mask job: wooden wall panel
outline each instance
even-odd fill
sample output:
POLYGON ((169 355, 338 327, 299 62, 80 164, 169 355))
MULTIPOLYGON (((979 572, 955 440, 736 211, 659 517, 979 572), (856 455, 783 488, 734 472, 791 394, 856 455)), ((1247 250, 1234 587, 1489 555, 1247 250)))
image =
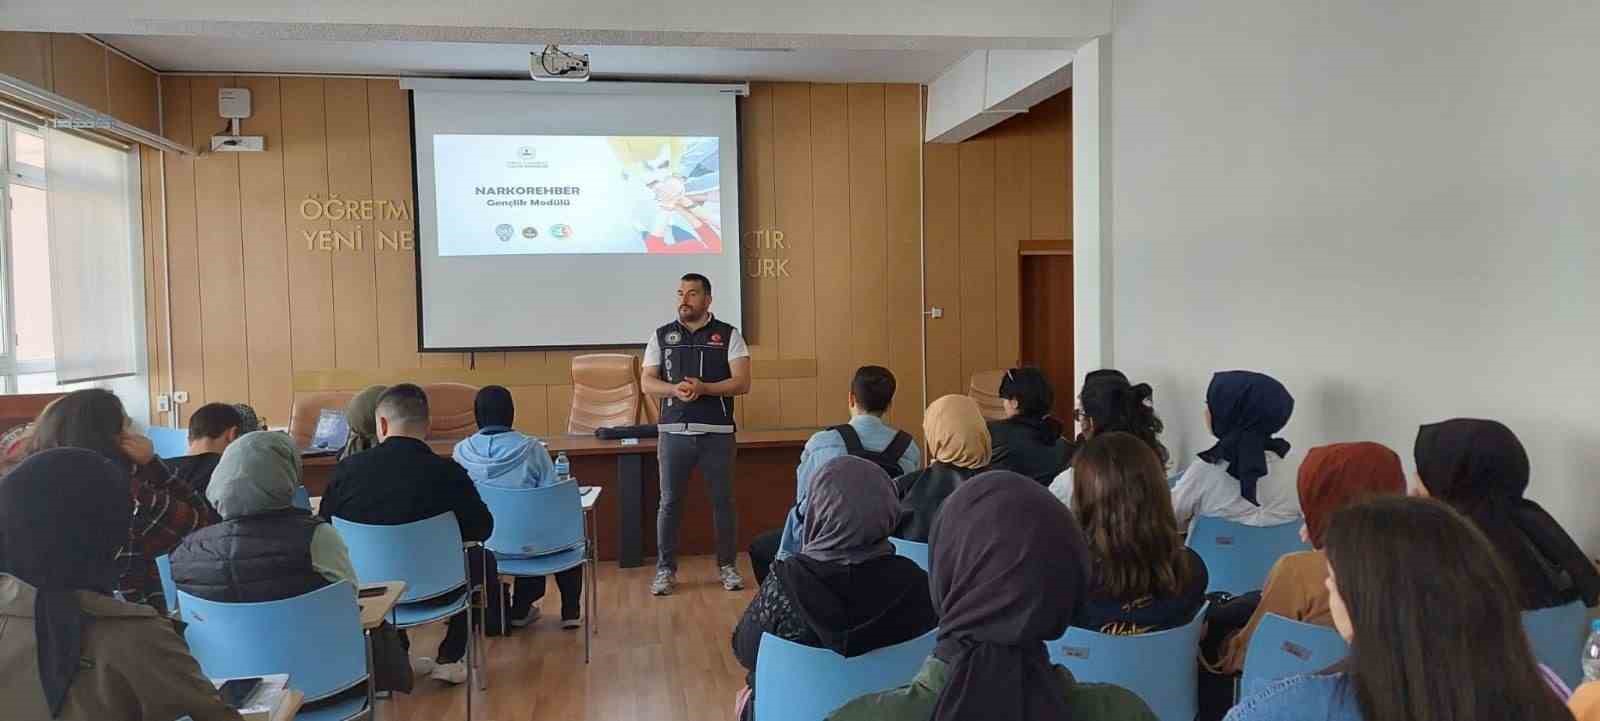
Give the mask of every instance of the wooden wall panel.
MULTIPOLYGON (((333 308, 336 366, 342 368, 362 368, 378 366, 378 304, 373 246, 376 236, 371 222, 352 219, 347 216, 330 222, 337 242, 342 237, 352 239, 352 243, 340 243, 333 253, 333 308)), ((355 79, 329 79, 324 82, 324 110, 327 122, 328 174, 329 198, 348 201, 372 198, 372 161, 367 81, 355 79)))
POLYGON ((280 79, 268 77, 239 78, 236 85, 252 92, 252 116, 242 122, 241 133, 265 138, 265 153, 237 153, 241 204, 239 221, 242 231, 244 311, 251 406, 271 424, 282 424, 290 417, 293 367, 290 344, 284 341, 291 337, 288 267, 289 243, 284 210, 286 206, 280 79))
POLYGON ((156 75, 122 56, 106 51, 108 81, 108 112, 120 120, 153 132, 159 132, 158 80, 156 75))
POLYGON ((897 398, 889 414, 890 423, 920 436, 923 396, 921 187, 922 173, 921 150, 922 106, 921 87, 912 85, 896 85, 885 88, 885 164, 886 170, 887 306, 889 358, 888 366, 897 378, 897 398))
POLYGON ((879 84, 853 84, 848 86, 849 170, 852 182, 850 201, 851 295, 854 311, 852 322, 852 345, 857 364, 888 365, 888 350, 886 222, 885 218, 887 186, 884 143, 884 89, 879 84))
POLYGON ((302 212, 302 202, 328 199, 327 135, 324 108, 324 80, 315 78, 281 78, 280 85, 284 167, 286 238, 291 329, 289 337, 293 367, 297 369, 336 368, 332 260, 329 253, 313 250, 319 233, 330 230, 330 223, 317 212, 308 220, 302 212))
POLYGON ((856 310, 851 297, 852 284, 850 204, 854 180, 850 174, 846 85, 812 85, 811 90, 810 124, 811 128, 813 197, 812 226, 815 279, 815 313, 817 320, 817 406, 819 423, 825 425, 845 420, 844 404, 850 379, 855 368, 851 330, 856 310))
MULTIPOLYGON (((247 359, 246 324, 239 165, 241 153, 207 153, 194 161, 196 235, 199 255, 198 263, 205 383, 206 398, 230 402, 250 398, 250 374, 247 359)), ((232 78, 202 77, 192 79, 190 98, 191 129, 196 138, 204 138, 215 132, 217 90, 231 85, 232 78)))
POLYGON ((1035 115, 1036 129, 1030 134, 1031 152, 1031 237, 1035 239, 1069 239, 1071 233, 1070 150, 1070 89, 1039 104, 1029 114, 1035 115))
POLYGON ((975 373, 998 367, 996 326, 995 238, 994 234, 995 208, 994 143, 990 140, 972 140, 959 145, 959 218, 961 326, 962 378, 969 378, 975 373))
MULTIPOLYGON (((771 251, 783 252, 787 276, 779 279, 779 323, 778 356, 785 359, 816 358, 816 269, 814 263, 812 144, 811 139, 811 87, 803 82, 776 85, 773 90, 775 229, 783 236, 745 236, 764 248, 745 248, 761 254, 771 251)), ((818 386, 816 377, 778 380, 779 425, 786 427, 804 427, 818 424, 818 386)))
POLYGON ((10 75, 41 88, 50 89, 52 84, 51 38, 49 33, 25 32, 0 32, 0 74, 10 75))
POLYGON ((161 151, 146 147, 140 147, 141 214, 144 263, 146 359, 150 388, 148 406, 151 410, 151 424, 158 425, 171 423, 170 412, 158 410, 157 394, 166 393, 170 385, 170 368, 167 361, 166 256, 165 226, 164 217, 166 202, 162 192, 164 167, 161 151))
POLYGON ((994 224, 995 300, 997 367, 1016 367, 1020 358, 1020 270, 1019 257, 1020 243, 1030 234, 1031 163, 1028 138, 1024 125, 1004 128, 992 138, 995 148, 994 177, 994 224))
MULTIPOLYGON (((388 368, 420 366, 417 350, 415 251, 399 245, 402 234, 409 239, 414 220, 382 217, 373 223, 374 233, 375 293, 387 310, 378 314, 378 345, 380 366, 388 368), (384 243, 379 233, 396 240, 392 243, 384 243)), ((409 206, 413 196, 412 181, 409 106, 406 92, 392 81, 371 80, 367 82, 372 154, 371 168, 372 198, 404 201, 409 206)))
POLYGON ((102 112, 110 112, 107 69, 107 52, 103 47, 81 35, 53 34, 50 36, 52 89, 58 94, 102 112))
POLYGON ((967 384, 962 365, 962 318, 960 224, 960 149, 958 145, 930 144, 924 148, 924 266, 926 306, 943 309, 943 318, 928 320, 925 333, 927 368, 926 388, 929 401, 948 394, 965 392, 967 384))
MULTIPOLYGON (((177 419, 180 425, 187 422, 187 413, 205 402, 205 371, 203 345, 205 329, 201 320, 200 274, 195 184, 195 157, 167 153, 164 157, 168 276, 171 282, 168 288, 172 330, 171 345, 171 365, 174 389, 189 393, 189 403, 182 408, 183 415, 177 419)), ((193 143, 191 78, 166 78, 162 88, 166 120, 164 131, 174 142, 193 143)))

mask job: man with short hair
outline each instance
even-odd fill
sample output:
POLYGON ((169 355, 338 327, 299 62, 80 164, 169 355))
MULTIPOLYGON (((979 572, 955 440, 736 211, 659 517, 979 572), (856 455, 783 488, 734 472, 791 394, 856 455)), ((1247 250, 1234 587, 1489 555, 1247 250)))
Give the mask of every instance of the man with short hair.
POLYGON ((709 311, 712 302, 711 283, 705 276, 692 272, 679 279, 677 320, 656 329, 647 343, 640 384, 645 393, 660 400, 658 460, 661 492, 657 520, 658 550, 657 572, 651 587, 652 595, 670 595, 676 586, 676 550, 681 511, 680 504, 693 469, 698 466, 707 481, 713 506, 716 554, 720 582, 727 591, 743 589, 743 580, 736 568, 736 518, 732 494, 735 454, 734 397, 750 392, 751 362, 746 344, 736 327, 713 317, 709 311))
POLYGON ((806 504, 812 477, 828 460, 845 455, 854 455, 877 463, 893 478, 920 468, 920 450, 911 435, 886 424, 882 418, 891 406, 896 389, 895 377, 886 367, 868 365, 857 369, 853 377, 847 399, 850 422, 817 432, 806 443, 796 473, 796 500, 786 518, 784 529, 759 534, 752 542, 749 551, 758 584, 763 583, 774 561, 799 551, 802 542, 806 504))
MULTIPOLYGON (((364 524, 398 525, 427 519, 447 512, 455 513, 463 542, 483 542, 492 534, 493 519, 465 469, 451 460, 435 454, 425 440, 430 425, 427 395, 417 385, 405 383, 392 386, 379 397, 376 408, 378 446, 340 461, 319 507, 319 515, 326 519, 339 518, 364 524)), ((412 658, 413 669, 420 673, 429 673, 433 679, 457 685, 467 679, 467 669, 463 661, 469 636, 466 613, 452 617, 435 659, 412 658)), ((480 547, 467 551, 473 586, 497 577, 492 556, 486 557, 480 547)), ((489 624, 492 629, 500 628, 500 604, 489 603, 489 624)))
POLYGON ((245 421, 235 405, 214 402, 203 405, 194 412, 189 419, 187 455, 167 460, 167 464, 171 467, 173 478, 188 484, 200 498, 204 498, 213 473, 225 448, 244 432, 245 421))

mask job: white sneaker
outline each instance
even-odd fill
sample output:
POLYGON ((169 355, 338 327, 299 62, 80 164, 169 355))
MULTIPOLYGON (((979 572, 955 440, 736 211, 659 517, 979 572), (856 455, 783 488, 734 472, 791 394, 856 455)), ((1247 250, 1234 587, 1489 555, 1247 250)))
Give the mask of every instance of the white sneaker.
POLYGON ((438 664, 430 674, 431 679, 454 685, 458 685, 465 682, 468 677, 468 670, 464 660, 452 663, 438 664))
POLYGON ((563 619, 561 622, 561 628, 565 630, 572 630, 581 628, 582 624, 581 619, 563 619))
POLYGON ((427 675, 433 672, 438 665, 434 659, 426 657, 410 657, 410 665, 414 675, 427 675))
POLYGON ((661 569, 657 571, 651 587, 651 593, 656 596, 664 596, 672 594, 675 588, 675 573, 669 569, 661 569))
POLYGON ((511 626, 518 628, 526 627, 537 621, 541 614, 539 606, 531 606, 526 616, 519 618, 512 618, 510 622, 511 626))
POLYGON ((724 565, 719 567, 719 576, 724 589, 728 591, 737 591, 743 589, 744 583, 742 578, 735 566, 731 565, 724 565))

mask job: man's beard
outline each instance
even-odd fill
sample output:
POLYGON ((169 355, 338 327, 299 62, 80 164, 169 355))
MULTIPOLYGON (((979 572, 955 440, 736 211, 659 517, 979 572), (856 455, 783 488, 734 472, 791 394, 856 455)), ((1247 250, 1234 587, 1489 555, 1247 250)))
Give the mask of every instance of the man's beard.
POLYGON ((706 311, 698 311, 688 306, 680 306, 678 310, 679 317, 681 322, 690 323, 694 323, 699 322, 705 318, 706 311))

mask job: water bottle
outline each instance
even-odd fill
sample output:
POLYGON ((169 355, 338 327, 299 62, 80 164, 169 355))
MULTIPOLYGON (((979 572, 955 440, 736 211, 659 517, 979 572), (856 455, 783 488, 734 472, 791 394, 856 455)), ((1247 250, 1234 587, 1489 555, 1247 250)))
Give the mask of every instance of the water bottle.
POLYGON ((1600 680, 1600 620, 1591 621, 1591 632, 1585 644, 1581 663, 1585 681, 1593 681, 1600 680))
POLYGON ((570 480, 570 461, 565 452, 560 452, 554 461, 554 465, 558 483, 570 480))

